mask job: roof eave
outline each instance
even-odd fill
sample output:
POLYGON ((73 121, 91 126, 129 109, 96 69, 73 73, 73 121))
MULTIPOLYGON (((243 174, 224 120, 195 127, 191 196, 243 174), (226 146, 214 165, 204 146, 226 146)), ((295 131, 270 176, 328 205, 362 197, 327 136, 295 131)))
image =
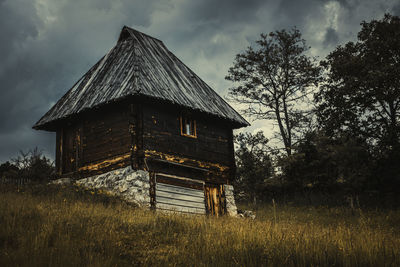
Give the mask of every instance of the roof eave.
POLYGON ((137 97, 143 97, 151 99, 155 99, 159 101, 182 107, 186 109, 191 109, 191 110, 229 122, 232 126, 232 129, 237 129, 250 126, 250 123, 242 117, 241 117, 243 121, 240 121, 225 117, 220 116, 215 114, 203 111, 204 110, 195 109, 175 103, 166 100, 148 96, 141 94, 136 94, 134 95, 126 96, 122 98, 116 99, 110 102, 102 103, 91 108, 84 109, 77 113, 70 114, 64 117, 49 121, 41 123, 42 118, 32 126, 33 129, 38 130, 52 131, 56 131, 61 122, 64 121, 69 120, 75 117, 76 118, 81 115, 81 114, 94 109, 98 109, 108 105, 117 104, 123 101, 137 97))

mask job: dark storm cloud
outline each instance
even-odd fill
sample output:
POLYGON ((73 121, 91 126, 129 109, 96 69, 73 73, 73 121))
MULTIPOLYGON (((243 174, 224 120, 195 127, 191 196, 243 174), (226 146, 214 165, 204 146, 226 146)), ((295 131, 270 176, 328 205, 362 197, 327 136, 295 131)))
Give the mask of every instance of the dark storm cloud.
POLYGON ((400 16, 400 3, 397 3, 392 9, 392 14, 398 16, 400 16))
POLYGON ((334 46, 338 44, 339 38, 337 33, 336 30, 330 27, 326 30, 324 39, 323 44, 325 47, 334 46))
MULTIPOLYGON (((173 2, 171 9, 175 11, 174 17, 172 21, 177 22, 166 26, 172 26, 171 30, 175 28, 173 36, 168 33, 169 36, 165 36, 165 40, 170 40, 170 42, 179 46, 179 43, 185 44, 189 41, 192 45, 210 41, 216 33, 224 32, 225 33, 241 31, 246 25, 258 22, 257 12, 266 5, 266 1, 260 0, 251 0, 247 1, 235 0, 223 0, 219 1, 209 0, 204 1, 188 1, 178 6, 173 2)), ((206 50, 209 54, 210 49, 206 50)), ((214 56, 213 52, 210 56, 214 56)), ((219 51, 215 51, 217 54, 219 51)))
MULTIPOLYGON (((38 27, 42 23, 32 2, 25 3, 21 1, 8 1, 2 0, 0 3, 0 30, 1 36, 5 37, 0 43, 1 58, 0 69, 0 84, 1 88, 0 109, 0 136, 2 139, 1 145, 4 147, 6 138, 3 136, 8 133, 13 132, 21 127, 22 115, 20 112, 21 108, 26 108, 26 106, 19 106, 19 100, 23 101, 27 97, 24 86, 28 85, 32 79, 32 71, 36 69, 22 61, 24 58, 25 45, 27 41, 38 37, 38 27)), ((38 99, 29 99, 34 103, 38 99)))
POLYGON ((188 2, 186 6, 183 9, 184 14, 186 14, 186 18, 198 22, 221 24, 226 23, 233 24, 241 23, 245 22, 248 23, 255 19, 258 9, 262 8, 267 2, 262 0, 250 0, 246 1, 238 0, 223 0, 219 1, 209 0, 204 1, 194 1, 188 2))
POLYGON ((268 32, 285 28, 297 27, 303 32, 303 36, 313 48, 313 53, 323 56, 334 46, 355 37, 361 21, 379 17, 386 11, 400 12, 400 5, 394 0, 389 0, 386 6, 376 4, 374 0, 361 1, 357 0, 341 1, 307 0, 290 1, 240 0, 201 1, 167 0, 136 0, 82 0, 78 1, 62 0, 0 0, 0 162, 6 160, 20 149, 26 150, 38 146, 46 151, 49 156, 54 154, 54 134, 35 131, 30 128, 73 84, 82 75, 114 45, 123 25, 127 25, 159 38, 165 42, 167 47, 220 93, 224 95, 231 84, 223 79, 232 62, 234 55, 256 40, 261 32, 268 32))
POLYGON ((144 1, 134 3, 130 1, 114 1, 112 5, 109 1, 65 1, 49 2, 45 9, 41 10, 35 1, 9 0, 0 0, 0 35, 2 39, 0 46, 1 55, 0 72, 0 162, 6 160, 20 149, 25 150, 38 146, 46 151, 48 155, 52 155, 54 148, 54 134, 48 134, 31 130, 32 125, 71 87, 73 83, 115 43, 119 31, 123 25, 132 23, 145 26, 151 22, 150 14, 153 7, 152 3, 148 4, 144 1))
MULTIPOLYGON (((285 0, 280 1, 278 12, 279 16, 277 16, 282 24, 291 24, 296 23, 297 26, 302 26, 305 20, 315 12, 319 12, 319 8, 321 7, 321 3, 323 3, 326 1, 310 0, 301 0, 297 1, 285 0)), ((284 25, 287 26, 294 26, 292 25, 284 25)))
POLYGON ((0 0, 0 31, 3 36, 8 38, 3 40, 5 41, 0 42, 0 50, 2 54, 2 58, 3 60, 9 56, 8 52, 12 51, 14 47, 17 48, 28 38, 35 38, 38 33, 37 25, 40 24, 40 20, 35 11, 35 8, 32 1, 21 6, 22 2, 17 0, 13 1, 0 0))
MULTIPOLYGON (((307 29, 309 21, 315 18, 319 18, 324 9, 324 5, 331 1, 315 0, 303 0, 293 1, 289 0, 273 1, 256 0, 248 1, 242 1, 238 0, 230 1, 226 0, 220 1, 205 0, 207 1, 187 1, 181 5, 175 13, 174 18, 169 20, 173 23, 162 26, 168 34, 161 33, 161 39, 174 46, 183 49, 196 47, 196 51, 201 51, 206 57, 211 59, 219 55, 232 46, 230 38, 223 42, 215 42, 214 37, 221 34, 235 37, 239 37, 251 43, 258 38, 261 32, 267 33, 272 31, 296 27, 305 32, 307 29), (169 32, 174 32, 173 36, 169 32)), ((351 7, 347 3, 346 6, 351 7)))

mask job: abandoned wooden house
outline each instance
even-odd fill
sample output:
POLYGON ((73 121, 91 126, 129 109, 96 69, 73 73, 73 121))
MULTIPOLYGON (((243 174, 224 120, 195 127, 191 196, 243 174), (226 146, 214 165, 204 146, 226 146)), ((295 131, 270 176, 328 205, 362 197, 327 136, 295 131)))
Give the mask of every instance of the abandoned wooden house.
POLYGON ((121 31, 117 44, 86 73, 75 84, 32 128, 36 129, 56 132, 56 168, 60 177, 70 177, 81 179, 129 167, 134 171, 142 170, 148 173, 149 193, 149 204, 157 209, 176 210, 198 213, 222 214, 226 212, 226 189, 235 174, 235 167, 233 137, 233 129, 248 126, 248 122, 243 118, 210 87, 165 47, 162 41, 125 26, 121 31))

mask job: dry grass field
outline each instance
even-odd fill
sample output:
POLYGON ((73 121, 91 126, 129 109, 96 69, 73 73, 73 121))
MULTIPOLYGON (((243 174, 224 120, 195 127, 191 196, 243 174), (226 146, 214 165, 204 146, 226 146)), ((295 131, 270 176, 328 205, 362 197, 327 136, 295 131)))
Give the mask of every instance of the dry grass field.
POLYGON ((91 191, 76 187, 38 186, 21 188, 7 187, 3 185, 0 189, 0 266, 185 266, 395 266, 400 266, 400 211, 384 211, 350 210, 346 208, 312 207, 297 207, 293 205, 267 205, 257 208, 255 220, 224 217, 220 218, 157 213, 133 207, 100 191, 91 191))

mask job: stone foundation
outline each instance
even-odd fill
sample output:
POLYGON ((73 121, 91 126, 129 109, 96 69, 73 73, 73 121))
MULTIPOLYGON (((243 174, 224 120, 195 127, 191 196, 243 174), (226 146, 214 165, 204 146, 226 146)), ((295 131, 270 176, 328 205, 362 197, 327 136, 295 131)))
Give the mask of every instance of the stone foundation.
POLYGON ((150 198, 149 191, 150 187, 149 178, 149 174, 147 171, 139 170, 135 171, 130 166, 128 167, 115 170, 102 174, 82 179, 76 181, 76 184, 87 187, 93 188, 104 189, 114 194, 122 197, 129 202, 135 203, 140 206, 149 207, 150 205, 150 198))
POLYGON ((237 216, 237 207, 235 202, 233 190, 234 190, 232 185, 224 185, 225 195, 226 202, 226 206, 227 214, 230 216, 237 216))
MULTIPOLYGON (((120 196, 129 202, 134 203, 142 207, 150 207, 150 189, 149 174, 147 171, 139 170, 133 170, 131 166, 115 170, 102 174, 78 180, 74 183, 85 187, 92 188, 103 189, 113 194, 120 196)), ((236 216, 238 214, 233 192, 233 185, 224 185, 226 203, 227 213, 230 216, 236 216)))

